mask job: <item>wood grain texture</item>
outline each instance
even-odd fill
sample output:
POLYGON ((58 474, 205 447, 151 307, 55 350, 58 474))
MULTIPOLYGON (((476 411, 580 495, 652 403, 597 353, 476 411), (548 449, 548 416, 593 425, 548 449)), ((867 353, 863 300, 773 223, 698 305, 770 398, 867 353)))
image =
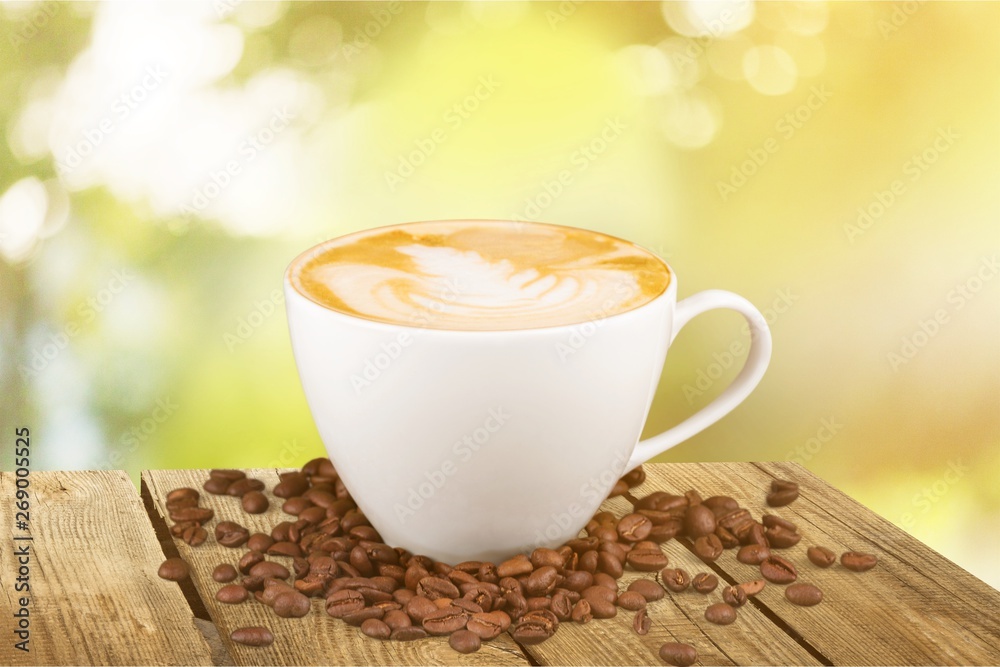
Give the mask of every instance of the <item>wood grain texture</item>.
POLYGON ((0 643, 0 665, 62 665, 85 664, 120 665, 212 665, 209 648, 203 636, 194 624, 193 614, 176 584, 159 579, 156 572, 164 557, 131 481, 123 471, 85 471, 77 472, 32 472, 31 477, 30 607, 31 629, 30 654, 14 648, 11 619, 20 595, 13 586, 18 567, 9 542, 15 531, 14 507, 15 475, 0 471, 0 514, 5 543, 0 551, 0 612, 3 616, 3 639, 0 643))
MULTIPOLYGON (((796 547, 776 551, 796 564, 800 581, 815 584, 824 591, 824 601, 814 608, 792 606, 784 597, 784 587, 771 584, 757 597, 757 606, 820 654, 822 661, 837 665, 1000 664, 1000 593, 795 463, 695 463, 647 466, 648 480, 634 493, 638 497, 654 490, 678 492, 697 488, 705 497, 716 494, 732 495, 758 519, 767 512, 795 522, 804 538, 796 547), (814 566, 806 557, 806 548, 812 545, 826 546, 839 554, 850 549, 877 554, 879 565, 867 573, 855 573, 837 564, 827 570, 814 566), (769 508, 764 499, 773 478, 791 479, 800 483, 801 496, 787 507, 769 508)), ((719 572, 735 582, 759 578, 759 568, 736 562, 734 549, 728 551, 714 564, 719 572)))
MULTIPOLYGON (((313 599, 313 612, 301 619, 281 619, 266 606, 250 601, 237 605, 224 605, 215 600, 215 593, 221 585, 212 580, 211 573, 215 566, 223 562, 235 565, 246 548, 230 549, 219 546, 211 536, 203 545, 193 548, 178 540, 177 547, 183 558, 191 565, 193 581, 229 653, 237 665, 526 665, 530 664, 518 645, 505 635, 485 644, 479 652, 468 655, 460 655, 448 646, 447 638, 439 637, 413 642, 380 642, 364 636, 360 630, 326 615, 322 599, 313 599), (270 647, 247 647, 230 641, 230 633, 237 627, 260 625, 271 629, 276 638, 270 647)), ((247 475, 262 480, 267 486, 271 507, 262 515, 248 515, 243 512, 238 498, 202 493, 201 505, 215 510, 215 520, 206 526, 210 531, 218 520, 232 520, 244 525, 252 532, 268 532, 277 523, 291 518, 280 510, 281 501, 269 493, 278 480, 275 469, 249 469, 247 475)), ((143 471, 142 478, 161 520, 167 517, 164 499, 169 490, 185 486, 201 490, 201 485, 208 477, 208 470, 143 471)))

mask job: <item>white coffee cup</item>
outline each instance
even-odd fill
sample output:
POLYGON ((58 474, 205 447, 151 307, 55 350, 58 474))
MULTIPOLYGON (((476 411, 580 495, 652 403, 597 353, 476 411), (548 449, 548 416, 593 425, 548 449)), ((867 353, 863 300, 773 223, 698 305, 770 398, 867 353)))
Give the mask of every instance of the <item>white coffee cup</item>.
POLYGON ((356 502, 387 543, 451 563, 472 560, 498 561, 539 546, 555 546, 577 536, 621 475, 708 427, 742 402, 761 380, 771 356, 771 336, 764 318, 749 301, 731 292, 709 289, 677 302, 677 281, 672 269, 666 292, 630 311, 571 325, 501 331, 449 330, 384 323, 331 310, 297 292, 289 278, 293 261, 284 283, 291 342, 305 395, 326 450, 356 502), (669 346, 681 328, 696 315, 715 309, 733 309, 745 317, 751 334, 749 357, 737 377, 714 401, 666 432, 639 442, 669 346))

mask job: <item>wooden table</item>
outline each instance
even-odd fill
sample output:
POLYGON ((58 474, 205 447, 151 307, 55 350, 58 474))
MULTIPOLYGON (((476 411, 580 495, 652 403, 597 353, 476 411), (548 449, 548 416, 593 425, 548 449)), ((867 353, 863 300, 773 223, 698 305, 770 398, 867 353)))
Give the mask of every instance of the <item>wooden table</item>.
MULTIPOLYGON (((141 499, 123 471, 37 472, 31 475, 31 653, 15 650, 12 619, 20 604, 14 586, 19 566, 12 551, 14 474, 0 472, 0 515, 5 536, 0 552, 0 612, 3 618, 0 665, 73 664, 307 665, 318 664, 662 665, 656 651, 664 641, 682 641, 696 646, 702 664, 901 665, 1000 664, 1000 593, 796 464, 786 463, 647 464, 647 481, 632 496, 659 490, 732 495, 756 516, 773 512, 797 524, 803 540, 782 553, 799 566, 799 581, 813 582, 825 591, 824 603, 812 608, 794 607, 783 598, 783 587, 771 585, 741 609, 736 624, 718 627, 703 620, 704 607, 720 598, 721 587, 707 598, 690 590, 648 605, 653 629, 644 637, 631 631, 631 612, 621 611, 616 618, 582 625, 564 624, 549 642, 521 647, 505 634, 468 657, 453 652, 443 637, 411 642, 379 642, 326 615, 317 599, 313 613, 302 619, 280 619, 260 604, 222 605, 213 596, 219 585, 209 576, 216 563, 235 562, 242 550, 223 549, 212 538, 195 549, 170 537, 165 520, 165 492, 180 486, 200 487, 207 470, 144 471, 141 499), (804 558, 807 545, 822 544, 836 551, 857 550, 877 554, 879 566, 861 575, 836 566, 823 571, 804 558), (773 477, 798 480, 803 493, 794 504, 774 511, 764 504, 765 491, 773 477), (269 648, 252 648, 232 643, 228 636, 235 627, 265 624, 277 638, 269 648), (156 572, 164 557, 179 554, 192 565, 192 579, 183 586, 158 579, 156 572)), ((715 573, 721 581, 733 583, 759 577, 756 568, 738 563, 731 549, 709 567, 696 558, 683 542, 674 539, 663 546, 673 566, 715 573)), ((276 502, 265 515, 244 515, 236 498, 203 494, 202 505, 214 508, 217 520, 233 519, 252 529, 266 529, 285 517, 276 502)), ((604 507, 620 515, 630 510, 628 497, 607 500, 604 507)), ((278 470, 247 470, 273 488, 278 470)), ((626 571, 622 583, 649 575, 626 571)))

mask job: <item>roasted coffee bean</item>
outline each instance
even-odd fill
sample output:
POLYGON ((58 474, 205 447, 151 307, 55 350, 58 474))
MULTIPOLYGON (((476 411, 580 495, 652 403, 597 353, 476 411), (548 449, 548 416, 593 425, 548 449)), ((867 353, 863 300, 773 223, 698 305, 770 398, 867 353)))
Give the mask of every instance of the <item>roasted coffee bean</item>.
POLYGON ((736 555, 737 560, 741 563, 752 565, 758 565, 772 555, 769 548, 756 544, 749 544, 740 548, 736 555))
POLYGON ((598 572, 594 574, 594 585, 597 586, 609 589, 615 593, 618 593, 618 584, 615 578, 603 572, 598 572))
POLYGON ((649 535, 648 539, 658 543, 662 543, 674 538, 681 531, 682 525, 682 520, 678 517, 669 521, 659 525, 654 525, 649 535))
POLYGON ((525 597, 521 594, 514 591, 510 591, 503 596, 504 601, 503 608, 512 619, 519 619, 527 610, 527 602, 525 597))
POLYGON ((791 532, 797 532, 797 526, 791 522, 775 515, 766 514, 762 516, 761 521, 765 528, 781 527, 791 532))
POLYGON ((766 535, 766 529, 759 523, 753 522, 750 524, 746 525, 740 540, 743 545, 755 544, 766 547, 770 547, 766 535))
POLYGON ((759 568, 763 577, 772 583, 781 584, 788 584, 794 582, 797 578, 797 571, 794 565, 789 561, 779 556, 773 554, 759 564, 759 568))
POLYGON ((605 551, 598 552, 597 571, 608 575, 615 579, 620 578, 624 571, 621 561, 611 554, 605 551))
POLYGON ((519 554, 501 563, 497 567, 497 573, 500 578, 511 577, 516 577, 523 574, 531 574, 533 567, 530 560, 525 554, 519 554))
POLYGON ((589 622, 593 617, 591 608, 589 602, 584 599, 580 599, 574 606, 571 614, 571 618, 574 623, 583 624, 589 622))
POLYGON ((241 504, 245 512, 252 514, 260 514, 267 511, 270 504, 266 495, 259 491, 251 490, 242 496, 241 500, 241 504))
POLYGON ((244 527, 234 522, 228 521, 220 521, 215 528, 215 534, 216 540, 221 546, 232 548, 236 548, 246 544, 249 538, 249 531, 244 527))
POLYGON ((251 491, 263 491, 266 485, 260 480, 252 478, 245 478, 231 483, 226 490, 226 495, 237 497, 241 497, 251 491))
POLYGON ((805 583, 795 583, 788 586, 785 590, 785 596, 791 603, 801 606, 813 606, 820 603, 823 598, 823 593, 819 588, 813 585, 805 583))
POLYGON ((171 581, 179 582, 188 578, 190 574, 190 568, 182 558, 167 558, 159 567, 158 572, 158 577, 171 581))
POLYGON ((740 543, 739 539, 732 532, 720 525, 716 529, 715 533, 725 549, 729 549, 737 547, 740 543))
POLYGON ((458 630, 449 637, 449 644, 452 649, 460 653, 465 654, 473 653, 479 650, 481 646, 481 640, 479 636, 472 632, 467 630, 458 630))
POLYGON ((381 620, 389 627, 390 631, 398 628, 412 626, 412 620, 406 612, 401 610, 391 610, 386 612, 381 620))
POLYGON ((495 638, 509 627, 511 621, 509 616, 504 611, 495 611, 472 614, 466 625, 467 629, 475 634, 483 640, 488 641, 495 638))
POLYGON ((232 641, 244 645, 258 647, 268 646, 272 644, 274 640, 273 634, 269 629, 258 626, 244 627, 233 630, 230 636, 232 641))
MULTIPOLYGON (((566 558, 556 550, 547 548, 537 548, 532 551, 530 558, 533 567, 538 568, 546 566, 551 566, 555 568, 562 568, 565 564, 566 558)), ((481 566, 477 566, 476 570, 472 573, 478 572, 481 566)))
POLYGON ((565 591, 559 590, 552 596, 549 608, 556 616, 559 621, 569 621, 572 610, 573 602, 565 591))
POLYGON ((531 645, 541 643, 554 635, 558 626, 558 620, 552 612, 547 610, 527 612, 517 623, 512 625, 509 631, 515 641, 523 645, 531 645))
POLYGON ((300 473, 294 472, 289 473, 283 473, 279 482, 272 491, 275 496, 284 499, 299 496, 309 489, 309 482, 307 478, 300 473))
POLYGON ((289 570, 279 563, 268 561, 262 561, 251 567, 249 571, 249 576, 260 576, 265 578, 286 579, 290 576, 289 570))
POLYGON ((706 594, 710 593, 716 589, 718 585, 718 580, 716 576, 705 572, 695 574, 691 581, 691 586, 697 593, 706 594))
POLYGON ((765 536, 770 547, 775 548, 787 548, 795 545, 802 539, 798 533, 792 532, 780 526, 774 526, 765 530, 765 536))
POLYGON ((274 540, 269 535, 262 533, 254 533, 249 538, 246 547, 250 550, 257 551, 263 553, 274 544, 274 540))
POLYGON ((264 554, 258 551, 249 551, 241 557, 238 563, 238 567, 240 572, 245 575, 250 574, 251 569, 258 564, 265 561, 265 557, 264 554))
POLYGON ((618 606, 629 611, 637 611, 646 607, 646 600, 639 592, 633 591, 627 591, 620 594, 617 599, 618 606))
POLYGON ((209 472, 210 478, 219 478, 228 480, 230 483, 239 480, 243 479, 247 476, 244 471, 233 469, 211 469, 209 472))
POLYGON ((727 604, 733 607, 742 607, 746 602, 748 597, 745 589, 737 585, 732 585, 724 588, 722 592, 723 601, 727 604))
POLYGON ((633 630, 640 635, 647 635, 651 627, 651 621, 649 618, 645 607, 638 610, 633 619, 633 630))
POLYGON ((630 488, 641 485, 646 479, 646 474, 641 464, 640 466, 627 473, 621 478, 630 488))
POLYGON ((637 543, 604 541, 599 546, 598 551, 607 553, 617 559, 619 563, 624 564, 627 556, 638 544, 643 545, 642 549, 647 549, 656 548, 656 544, 643 541, 637 543))
POLYGON ((626 561, 629 566, 638 571, 647 572, 655 572, 665 567, 669 562, 668 558, 658 547, 655 549, 634 549, 628 552, 626 556, 626 561))
POLYGON ((427 631, 418 626, 409 626, 393 630, 390 636, 390 640, 399 641, 412 641, 426 638, 428 635, 427 631))
POLYGON ((460 597, 460 592, 458 588, 448 580, 439 578, 434 576, 428 576, 421 579, 418 583, 416 590, 417 594, 424 596, 432 600, 443 598, 454 599, 460 597))
POLYGON ((616 542, 618 539, 618 534, 613 523, 611 523, 598 525, 590 534, 599 539, 599 542, 616 542))
POLYGON ((224 495, 232 481, 221 477, 211 477, 203 483, 203 489, 207 492, 213 495, 224 495))
POLYGON ((590 607, 590 612, 594 618, 609 618, 614 617, 617 613, 617 608, 615 604, 617 597, 616 593, 609 589, 599 586, 594 586, 585 590, 582 594, 583 599, 587 601, 590 607))
POLYGON ((807 557, 812 563, 822 568, 827 568, 833 565, 837 559, 836 554, 831 550, 825 547, 819 546, 810 546, 807 550, 807 557))
POLYGON ((254 596, 262 603, 269 606, 273 606, 274 602, 279 595, 288 592, 294 592, 294 588, 288 585, 286 582, 265 577, 263 580, 263 589, 260 596, 254 596))
POLYGON ((609 498, 621 496, 628 492, 629 487, 627 483, 623 479, 619 479, 614 484, 609 492, 607 497, 609 498))
POLYGON ((195 507, 186 507, 170 512, 170 519, 178 523, 189 522, 196 522, 200 524, 208 523, 214 516, 214 510, 209 508, 195 507))
POLYGON ((362 622, 360 628, 362 633, 369 637, 380 640, 389 640, 392 630, 389 625, 382 620, 374 618, 370 618, 362 622))
POLYGON ((739 508, 738 502, 732 497, 719 495, 710 497, 704 500, 701 504, 712 510, 717 517, 739 508))
POLYGON ((214 568, 212 575, 214 581, 221 583, 228 583, 233 581, 238 577, 238 573, 235 567, 230 564, 220 564, 214 568))
POLYGON ((186 529, 182 535, 182 540, 189 545, 193 547, 199 546, 207 540, 208 536, 208 532, 200 524, 186 529))
POLYGON ((464 628, 471 616, 466 610, 450 605, 449 606, 439 609, 426 616, 422 622, 422 627, 432 635, 446 635, 464 628))
POLYGON ((172 490, 166 494, 166 503, 168 504, 184 501, 194 501, 196 504, 200 497, 199 492, 193 488, 185 487, 181 487, 172 490))
POLYGON ((689 667, 697 661, 698 657, 696 649, 688 644, 678 643, 664 643, 659 650, 659 656, 665 662, 676 667, 689 667))
POLYGON ((530 574, 525 584, 525 590, 529 596, 540 596, 549 595, 555 587, 556 582, 559 574, 553 566, 543 566, 530 574))
POLYGON ((417 623, 421 623, 430 614, 438 609, 434 602, 428 598, 420 595, 416 595, 404 605, 404 611, 417 623))
POLYGON ((688 588, 690 584, 690 576, 685 570, 678 568, 667 568, 659 572, 660 580, 664 587, 672 592, 677 593, 682 592, 688 588))
POLYGON ((693 546, 693 550, 696 555, 704 561, 711 562, 717 560, 724 550, 720 540, 713 532, 712 534, 704 535, 696 539, 693 546))
POLYGON ((326 610, 329 615, 336 618, 342 618, 348 614, 359 611, 365 607, 365 599, 359 591, 343 589, 330 594, 326 600, 326 610))
POLYGON ((300 618, 306 616, 312 607, 309 598, 301 593, 293 590, 288 592, 282 593, 275 598, 272 606, 276 615, 282 618, 300 618))
POLYGON ((592 573, 597 572, 598 558, 598 552, 595 550, 585 552, 579 556, 578 565, 578 569, 592 573))
POLYGON ((272 555, 294 557, 300 557, 303 555, 300 548, 295 542, 289 541, 278 541, 268 548, 266 552, 268 555, 272 555))
POLYGON ((761 579, 757 579, 747 582, 740 583, 739 586, 745 592, 748 597, 751 597, 756 595, 765 588, 766 584, 765 580, 761 579))
POLYGON ((593 577, 592 573, 578 570, 567 573, 563 586, 568 589, 573 591, 580 592, 593 584, 593 577))
POLYGON ((648 602, 656 601, 663 598, 665 594, 663 587, 653 580, 647 579, 637 579, 630 584, 627 590, 637 592, 648 602))
POLYGON ((619 537, 622 541, 634 543, 643 540, 647 538, 652 528, 652 523, 648 517, 634 513, 623 516, 618 522, 616 528, 619 537))
POLYGON ((242 585, 236 584, 227 584, 219 589, 216 593, 216 599, 222 603, 231 604, 236 604, 244 602, 248 598, 249 594, 247 590, 242 585))
POLYGON ((193 527, 197 527, 202 525, 195 521, 185 521, 183 522, 175 523, 170 528, 171 535, 178 538, 182 538, 185 531, 193 527))
POLYGON ((240 584, 250 592, 258 592, 263 590, 265 580, 263 577, 255 576, 247 576, 241 580, 240 584))
POLYGON ((773 480, 771 486, 771 492, 767 494, 766 501, 769 506, 776 507, 784 506, 789 504, 798 498, 799 494, 798 483, 780 480, 773 480))
POLYGON ((737 613, 734 607, 723 602, 710 605, 705 611, 704 616, 706 620, 712 623, 720 625, 727 625, 733 623, 736 619, 737 613))
POLYGON ((686 534, 693 539, 712 534, 715 531, 717 523, 716 516, 710 508, 704 505, 700 504, 689 508, 684 519, 684 529, 686 534))
POLYGON ((840 560, 841 564, 848 569, 857 572, 864 572, 873 568, 877 563, 877 558, 875 555, 866 553, 849 551, 842 554, 840 560))

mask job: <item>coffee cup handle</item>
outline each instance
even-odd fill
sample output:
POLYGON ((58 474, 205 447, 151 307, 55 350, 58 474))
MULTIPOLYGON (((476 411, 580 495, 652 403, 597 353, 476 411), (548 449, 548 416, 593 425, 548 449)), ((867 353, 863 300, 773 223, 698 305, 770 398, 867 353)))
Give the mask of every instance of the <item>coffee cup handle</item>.
POLYGON ((759 311, 745 298, 725 290, 705 290, 676 303, 671 343, 683 327, 696 316, 713 309, 731 309, 743 315, 749 325, 751 340, 749 353, 742 369, 730 385, 710 403, 675 426, 660 434, 638 442, 624 471, 629 471, 698 433, 728 414, 750 394, 763 377, 771 356, 772 342, 770 331, 765 319, 759 311))

